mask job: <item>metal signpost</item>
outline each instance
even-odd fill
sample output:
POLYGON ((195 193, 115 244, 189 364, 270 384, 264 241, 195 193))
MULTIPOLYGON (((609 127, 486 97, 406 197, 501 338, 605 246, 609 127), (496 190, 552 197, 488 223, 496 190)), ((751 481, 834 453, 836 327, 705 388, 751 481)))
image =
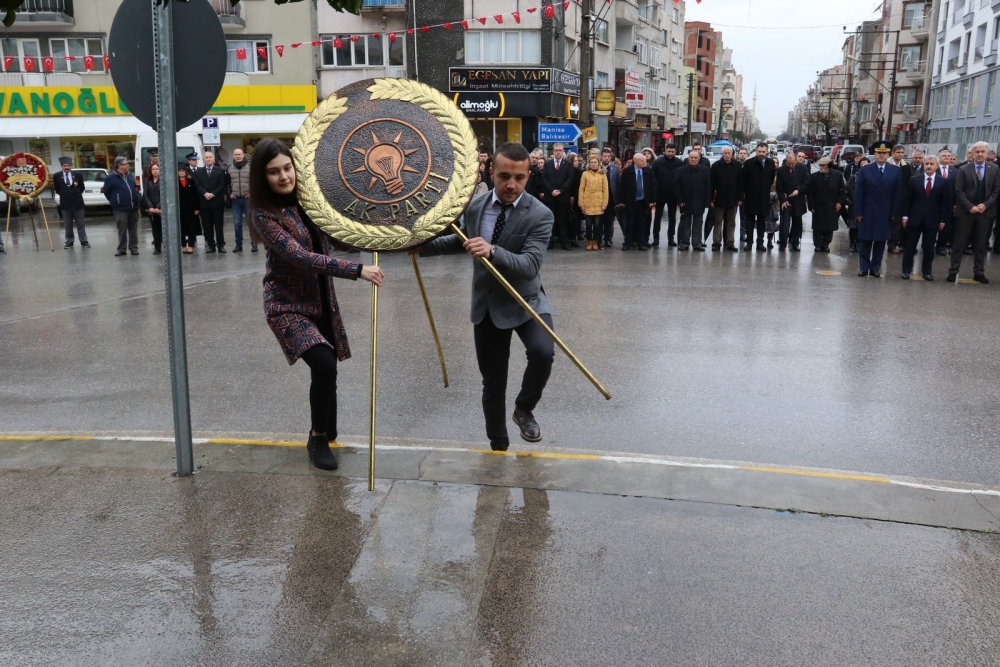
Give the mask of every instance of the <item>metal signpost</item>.
POLYGON ((569 144, 574 142, 582 135, 582 131, 575 123, 539 123, 538 128, 538 139, 540 143, 560 143, 569 144))

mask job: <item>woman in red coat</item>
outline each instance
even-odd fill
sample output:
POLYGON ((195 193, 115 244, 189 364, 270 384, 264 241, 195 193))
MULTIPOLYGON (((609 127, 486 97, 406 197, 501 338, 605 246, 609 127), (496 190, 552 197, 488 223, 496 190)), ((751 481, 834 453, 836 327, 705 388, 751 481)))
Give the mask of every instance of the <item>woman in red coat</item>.
POLYGON ((310 405, 311 411, 311 428, 307 448, 310 463, 321 469, 334 470, 339 466, 328 443, 337 437, 336 404, 337 362, 349 359, 350 352, 331 277, 366 280, 380 286, 385 276, 380 268, 329 257, 330 240, 306 215, 296 199, 296 172, 289 149, 281 142, 269 138, 261 141, 255 148, 249 179, 251 222, 266 248, 267 262, 264 284, 264 308, 267 321, 291 365, 301 357, 311 369, 310 405))

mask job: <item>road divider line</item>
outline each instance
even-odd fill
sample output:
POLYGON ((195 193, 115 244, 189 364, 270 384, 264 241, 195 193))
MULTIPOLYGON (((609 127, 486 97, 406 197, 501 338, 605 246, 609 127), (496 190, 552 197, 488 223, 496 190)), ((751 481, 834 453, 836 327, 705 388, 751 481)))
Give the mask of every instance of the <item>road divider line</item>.
POLYGON ((855 475, 851 474, 804 470, 758 466, 739 466, 739 469, 751 471, 804 476, 811 477, 816 477, 863 481, 882 483, 889 483, 892 481, 888 478, 864 475, 855 475))
POLYGON ((926 490, 965 494, 974 494, 1000 497, 1000 490, 984 489, 963 489, 948 487, 895 480, 889 480, 889 484, 926 490))

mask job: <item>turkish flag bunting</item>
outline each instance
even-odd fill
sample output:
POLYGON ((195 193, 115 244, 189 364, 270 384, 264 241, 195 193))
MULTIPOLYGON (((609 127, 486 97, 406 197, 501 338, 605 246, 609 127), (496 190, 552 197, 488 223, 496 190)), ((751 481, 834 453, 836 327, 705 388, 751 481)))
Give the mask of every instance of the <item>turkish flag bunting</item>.
POLYGON ((460 23, 464 29, 468 29, 469 25, 468 20, 462 20, 458 23, 460 23))
POLYGON ((278 45, 274 46, 275 50, 279 56, 279 57, 283 57, 284 46, 282 45, 278 45))
POLYGON ((310 42, 313 47, 319 46, 323 43, 319 40, 318 40, 310 42))
POLYGON ((532 8, 527 8, 527 12, 530 13, 534 13, 536 12, 538 8, 534 7, 530 7, 532 8))
POLYGON ((448 22, 450 23, 447 23, 443 24, 443 27, 448 30, 451 30, 452 28, 452 23, 448 22))
POLYGON ((553 5, 549 4, 544 6, 544 16, 547 18, 553 18, 555 13, 553 5))
POLYGON ((500 14, 496 15, 494 17, 497 22, 497 23, 502 24, 503 22, 503 16, 500 14))
POLYGON ((10 56, 3 57, 3 66, 5 71, 9 70, 13 64, 14 58, 10 56))
POLYGON ((356 35, 350 37, 350 41, 353 43, 355 43, 359 41, 360 39, 360 37, 356 35))
POLYGON ((562 4, 564 11, 567 10, 570 4, 571 3, 567 0, 565 0, 562 4))
POLYGON ((419 29, 420 32, 426 32, 430 30, 431 29, 430 26, 421 26, 419 29))
POLYGON ((244 48, 236 48, 236 56, 238 60, 247 60, 247 50, 244 48))
POLYGON ((103 62, 105 70, 110 70, 110 60, 109 56, 103 56, 103 62))
POLYGON ((412 28, 408 28, 410 29, 406 29, 406 34, 411 35, 415 34, 414 33, 414 29, 412 28))
POLYGON ((294 49, 296 49, 302 45, 302 43, 292 43, 291 46, 294 49))
POLYGON ((84 64, 85 70, 90 71, 94 68, 94 58, 91 56, 84 56, 84 64))
POLYGON ((394 45, 396 42, 396 34, 397 33, 393 32, 388 33, 388 35, 390 40, 394 45))
POLYGON ((25 71, 32 72, 36 71, 36 63, 34 57, 25 57, 24 60, 25 71))
POLYGON ((333 45, 335 49, 340 49, 343 47, 343 43, 341 38, 335 38, 333 41, 333 45))
POLYGON ((258 55, 262 58, 267 58, 267 49, 264 47, 258 47, 257 50, 258 55))
POLYGON ((381 34, 379 33, 372 33, 372 37, 376 39, 380 39, 381 38, 381 34))
POLYGON ((487 21, 487 18, 485 17, 481 17, 476 19, 477 20, 483 25, 485 25, 487 21))
MULTIPOLYGON (((512 12, 512 16, 514 19, 516 23, 520 23, 520 12, 514 11, 516 12, 512 12)), ((606 1, 610 2, 610 0, 606 1)))
POLYGON ((54 59, 51 57, 43 57, 43 70, 49 72, 54 71, 54 59))

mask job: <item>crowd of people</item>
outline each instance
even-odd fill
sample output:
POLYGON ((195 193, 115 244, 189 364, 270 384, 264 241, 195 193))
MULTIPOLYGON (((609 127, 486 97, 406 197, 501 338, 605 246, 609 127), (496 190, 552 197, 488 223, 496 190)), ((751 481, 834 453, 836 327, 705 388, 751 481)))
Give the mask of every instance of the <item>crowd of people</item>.
MULTIPOLYGON (((610 148, 592 149, 585 155, 566 152, 563 144, 555 144, 548 158, 542 149, 533 150, 526 191, 544 203, 555 217, 549 246, 570 250, 585 241, 587 250, 612 249, 615 221, 624 235, 621 250, 647 250, 660 245, 663 217, 667 218, 666 243, 680 251, 706 252, 710 239, 712 251, 757 251, 800 252, 804 216, 810 212, 815 252, 830 253, 834 234, 843 222, 849 231, 850 253, 859 255, 859 275, 880 277, 884 252, 903 255, 903 279, 909 279, 918 245, 923 249, 922 278, 933 281, 931 267, 935 256, 950 256, 948 280, 955 281, 964 255, 974 255, 974 280, 986 284, 985 261, 993 235, 993 252, 1000 255, 1000 222, 996 213, 1000 182, 995 154, 984 141, 969 148, 962 164, 949 149, 927 157, 915 150, 907 161, 905 147, 881 140, 871 147, 875 160, 859 154, 847 154, 843 165, 821 157, 814 172, 803 152, 787 154, 782 163, 761 143, 752 154, 747 148, 723 147, 721 159, 712 164, 696 142, 685 158, 678 157, 676 146, 668 143, 658 157, 647 147, 621 163, 610 148)), ((491 190, 488 153, 480 154, 480 179, 476 192, 491 190)))

